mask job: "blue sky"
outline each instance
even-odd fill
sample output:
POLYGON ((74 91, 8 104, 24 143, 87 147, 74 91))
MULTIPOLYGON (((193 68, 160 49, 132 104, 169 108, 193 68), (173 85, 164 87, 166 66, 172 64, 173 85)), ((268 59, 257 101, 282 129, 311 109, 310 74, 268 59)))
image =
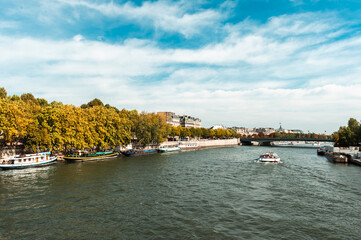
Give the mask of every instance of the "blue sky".
POLYGON ((361 1, 351 0, 302 0, 174 1, 168 0, 154 1, 64 0, 10 1, 0 0, 0 86, 4 86, 10 94, 32 93, 36 96, 69 104, 80 105, 96 97, 119 108, 143 110, 150 112, 168 111, 200 117, 205 127, 217 124, 229 126, 262 127, 277 127, 281 121, 283 127, 323 133, 336 131, 340 125, 345 125, 350 117, 361 118, 361 1))

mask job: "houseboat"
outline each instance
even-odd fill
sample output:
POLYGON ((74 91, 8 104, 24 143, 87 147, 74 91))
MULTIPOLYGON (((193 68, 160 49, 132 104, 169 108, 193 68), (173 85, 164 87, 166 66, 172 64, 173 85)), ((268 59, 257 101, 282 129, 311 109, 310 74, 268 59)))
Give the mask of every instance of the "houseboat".
POLYGON ((326 149, 323 147, 319 148, 317 150, 317 155, 321 155, 321 156, 325 155, 326 149))
POLYGON ((178 147, 182 150, 186 150, 199 149, 200 147, 197 142, 191 142, 183 141, 185 142, 180 142, 178 147))
POLYGON ((79 151, 76 153, 72 153, 65 156, 64 155, 64 160, 69 161, 84 161, 99 160, 111 158, 114 158, 118 156, 118 152, 111 151, 101 152, 91 153, 79 151))
POLYGON ((145 150, 141 149, 128 149, 130 150, 121 151, 119 152, 125 156, 129 157, 134 156, 148 155, 157 153, 159 152, 155 149, 149 149, 145 150))
POLYGON ((175 146, 166 145, 162 146, 157 150, 162 153, 167 152, 172 152, 179 151, 182 149, 178 146, 175 146))
POLYGON ((328 160, 329 161, 333 163, 346 163, 348 162, 348 158, 345 154, 333 152, 326 152, 325 155, 328 160))
POLYGON ((34 167, 48 165, 53 163, 57 160, 57 156, 51 156, 51 152, 42 152, 40 153, 32 154, 16 155, 12 156, 7 159, 0 160, 0 168, 5 169, 25 168, 30 167, 34 167))

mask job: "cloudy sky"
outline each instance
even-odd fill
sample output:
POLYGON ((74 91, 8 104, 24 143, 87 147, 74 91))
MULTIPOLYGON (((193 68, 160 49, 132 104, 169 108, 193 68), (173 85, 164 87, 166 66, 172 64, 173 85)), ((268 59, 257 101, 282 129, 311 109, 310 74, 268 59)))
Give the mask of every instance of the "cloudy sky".
POLYGON ((143 110, 149 112, 168 111, 200 117, 205 128, 218 123, 229 126, 262 127, 278 127, 280 121, 284 128, 299 129, 321 133, 336 131, 340 125, 345 125, 350 117, 361 118, 361 0, 240 0, 236 1, 206 0, 179 1, 165 0, 153 1, 91 0, 0 0, 0 85, 6 88, 9 94, 32 93, 36 96, 78 106, 96 98, 119 108, 143 110))

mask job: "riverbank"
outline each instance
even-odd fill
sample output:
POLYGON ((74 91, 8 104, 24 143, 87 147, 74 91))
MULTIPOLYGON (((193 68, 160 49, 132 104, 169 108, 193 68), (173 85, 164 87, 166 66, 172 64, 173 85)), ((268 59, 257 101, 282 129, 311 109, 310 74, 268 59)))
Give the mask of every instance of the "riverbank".
MULTIPOLYGON (((164 142, 159 146, 172 146, 177 145, 184 143, 192 143, 199 147, 200 148, 223 147, 231 146, 235 146, 239 145, 239 142, 237 138, 234 138, 230 139, 206 139, 187 141, 168 141, 164 142)), ((13 146, 7 146, 1 151, 0 152, 0 158, 3 159, 9 158, 11 156, 21 154, 24 150, 23 146, 21 145, 17 145, 13 146)), ((55 155, 58 157, 58 161, 64 161, 63 156, 64 158, 64 153, 56 153, 55 155)), ((121 150, 125 150, 127 148, 124 148, 116 147, 117 151, 121 150)), ((132 149, 131 145, 127 147, 132 149)))
POLYGON ((206 139, 187 141, 168 141, 164 142, 159 146, 171 146, 178 145, 184 143, 188 143, 195 144, 199 147, 202 148, 215 147, 234 146, 239 145, 239 142, 237 138, 234 138, 230 139, 206 139))

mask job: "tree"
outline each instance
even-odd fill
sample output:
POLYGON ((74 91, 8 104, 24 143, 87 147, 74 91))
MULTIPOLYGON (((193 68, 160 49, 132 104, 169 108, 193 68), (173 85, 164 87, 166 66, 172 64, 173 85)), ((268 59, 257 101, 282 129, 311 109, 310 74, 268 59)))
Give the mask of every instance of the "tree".
POLYGON ((25 93, 20 96, 21 100, 26 101, 24 102, 29 102, 38 103, 34 96, 32 95, 34 94, 29 93, 25 93))
POLYGON ((22 101, 11 101, 8 99, 1 98, 0 101, 0 135, 3 139, 2 144, 3 146, 9 143, 10 144, 21 140, 26 136, 27 132, 27 128, 29 124, 32 120, 29 115, 28 108, 27 104, 22 101))
POLYGON ((344 126, 339 128, 338 132, 333 134, 333 138, 336 146, 345 147, 352 146, 356 146, 360 144, 361 140, 361 128, 360 124, 356 119, 352 118, 350 118, 348 122, 348 127, 344 126))
POLYGON ((97 98, 93 99, 92 101, 88 102, 87 106, 91 108, 95 106, 104 106, 103 102, 99 99, 97 98))
POLYGON ((0 90, 0 99, 6 98, 7 96, 7 92, 4 87, 1 87, 0 90))

